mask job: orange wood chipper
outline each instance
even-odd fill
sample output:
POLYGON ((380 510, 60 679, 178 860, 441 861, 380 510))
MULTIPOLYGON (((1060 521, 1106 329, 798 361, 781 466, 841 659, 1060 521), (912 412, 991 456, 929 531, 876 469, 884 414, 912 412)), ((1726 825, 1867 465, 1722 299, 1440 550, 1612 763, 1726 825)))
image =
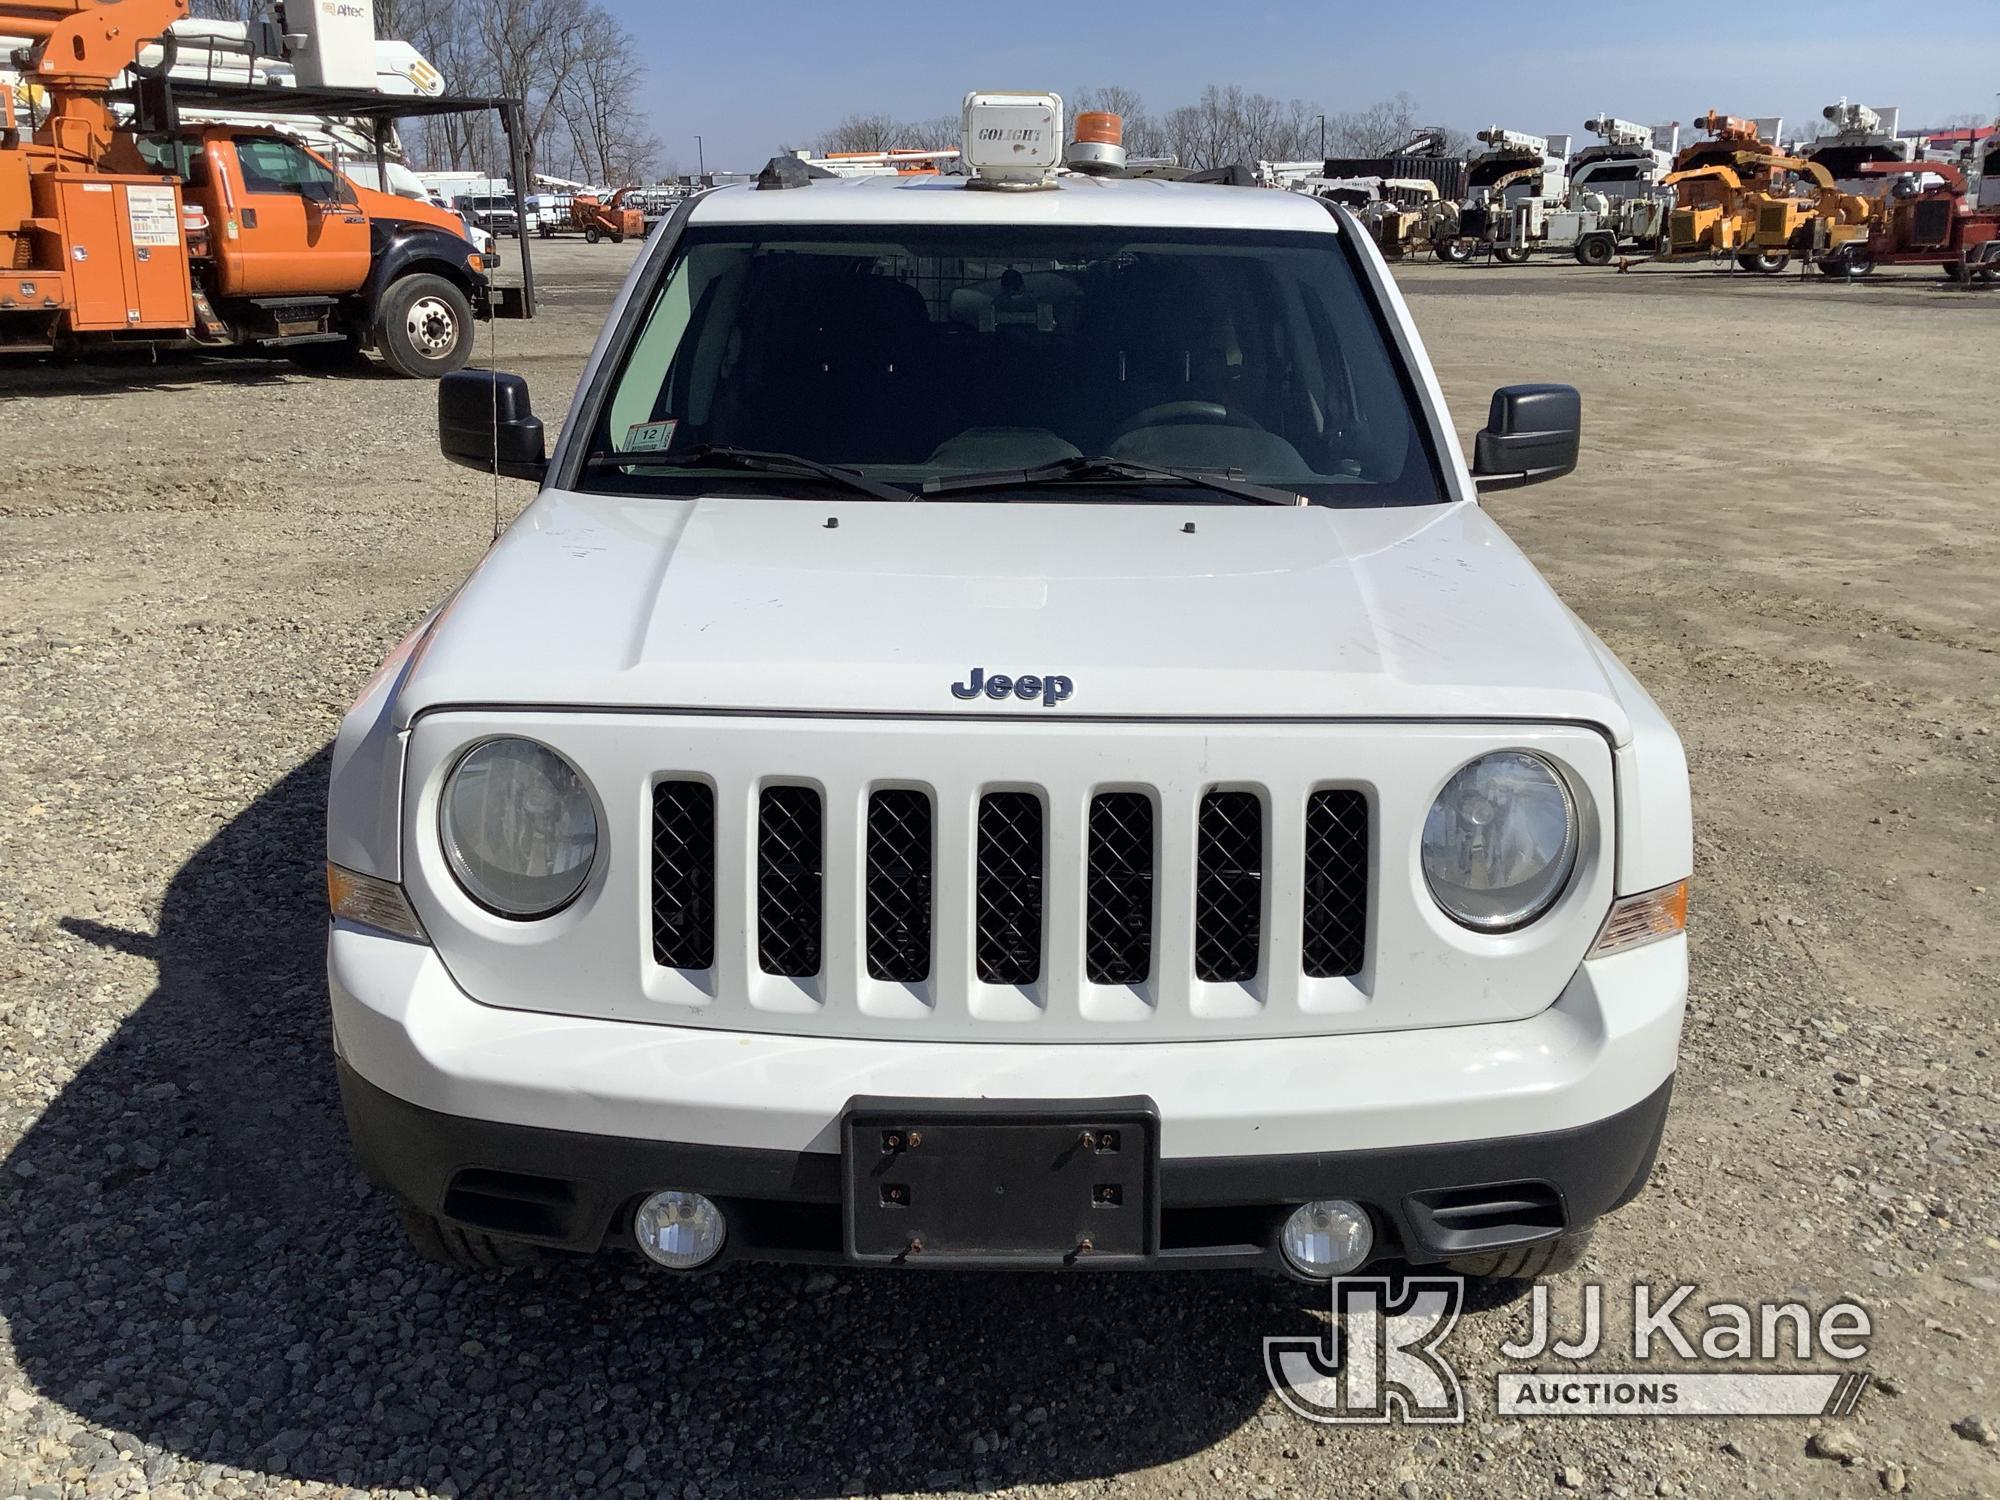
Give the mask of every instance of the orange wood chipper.
POLYGON ((1755 245, 1757 201, 1771 184, 1774 163, 1782 158, 1777 146, 1760 138, 1754 121, 1711 111, 1693 123, 1710 137, 1687 146, 1676 156, 1673 169, 1660 182, 1675 189, 1675 203, 1668 217, 1668 233, 1657 258, 1675 260, 1733 257, 1744 268, 1770 274, 1785 268, 1788 254, 1755 245))
POLYGON ((640 208, 623 206, 630 187, 623 187, 603 199, 594 193, 580 192, 572 198, 570 213, 572 226, 581 230, 587 243, 595 244, 606 238, 619 244, 628 238, 642 238, 645 232, 644 214, 640 208))
POLYGON ((114 343, 228 348, 260 344, 311 368, 350 362, 371 346, 400 374, 431 379, 461 367, 470 355, 474 320, 491 314, 487 271, 457 216, 431 205, 356 186, 319 156, 274 129, 224 124, 160 125, 131 103, 149 80, 136 59, 188 11, 188 0, 0 0, 0 34, 30 39, 21 75, 38 117, 30 138, 19 128, 15 90, 0 89, 0 349, 80 352, 114 343), (114 111, 114 84, 131 75, 136 87, 117 95, 125 113, 114 111))

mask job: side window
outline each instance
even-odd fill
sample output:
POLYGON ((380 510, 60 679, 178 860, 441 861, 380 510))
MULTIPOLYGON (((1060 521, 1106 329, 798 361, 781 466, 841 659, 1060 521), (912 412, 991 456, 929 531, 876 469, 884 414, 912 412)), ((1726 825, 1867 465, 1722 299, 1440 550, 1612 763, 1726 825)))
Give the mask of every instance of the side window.
POLYGON ((237 137, 235 143, 247 192, 258 194, 282 194, 303 196, 308 183, 334 184, 332 170, 290 142, 270 137, 237 137))

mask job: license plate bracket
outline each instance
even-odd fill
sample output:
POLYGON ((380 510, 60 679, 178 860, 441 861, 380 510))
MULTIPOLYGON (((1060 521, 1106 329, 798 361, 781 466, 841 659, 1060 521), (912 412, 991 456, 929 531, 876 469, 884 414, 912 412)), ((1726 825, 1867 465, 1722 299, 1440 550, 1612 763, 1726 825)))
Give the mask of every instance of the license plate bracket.
POLYGON ((1159 1250, 1159 1120, 1153 1101, 1142 1096, 1097 1100, 1025 1101, 860 1098, 851 1099, 842 1119, 843 1220, 847 1256, 864 1264, 1055 1267, 1150 1260, 1159 1250))

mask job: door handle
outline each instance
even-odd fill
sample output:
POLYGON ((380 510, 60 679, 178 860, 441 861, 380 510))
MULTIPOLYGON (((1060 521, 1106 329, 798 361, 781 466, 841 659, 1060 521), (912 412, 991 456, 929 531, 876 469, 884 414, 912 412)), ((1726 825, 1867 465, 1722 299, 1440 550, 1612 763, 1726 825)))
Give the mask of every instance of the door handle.
POLYGON ((253 229, 258 227, 257 214, 256 209, 247 207, 242 212, 241 216, 243 227, 253 229))

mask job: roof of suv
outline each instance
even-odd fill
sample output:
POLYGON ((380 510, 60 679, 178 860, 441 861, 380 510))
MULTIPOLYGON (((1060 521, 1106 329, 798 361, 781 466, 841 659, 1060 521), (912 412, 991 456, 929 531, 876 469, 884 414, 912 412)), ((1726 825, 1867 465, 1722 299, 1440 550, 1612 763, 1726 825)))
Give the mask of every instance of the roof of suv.
POLYGON ((1053 189, 1034 191, 978 190, 960 175, 814 179, 809 185, 785 190, 761 190, 746 184, 721 188, 698 199, 689 221, 696 224, 951 223, 1228 228, 1252 230, 1335 230, 1336 222, 1323 205, 1303 194, 1145 178, 1122 179, 1060 174, 1053 189))

